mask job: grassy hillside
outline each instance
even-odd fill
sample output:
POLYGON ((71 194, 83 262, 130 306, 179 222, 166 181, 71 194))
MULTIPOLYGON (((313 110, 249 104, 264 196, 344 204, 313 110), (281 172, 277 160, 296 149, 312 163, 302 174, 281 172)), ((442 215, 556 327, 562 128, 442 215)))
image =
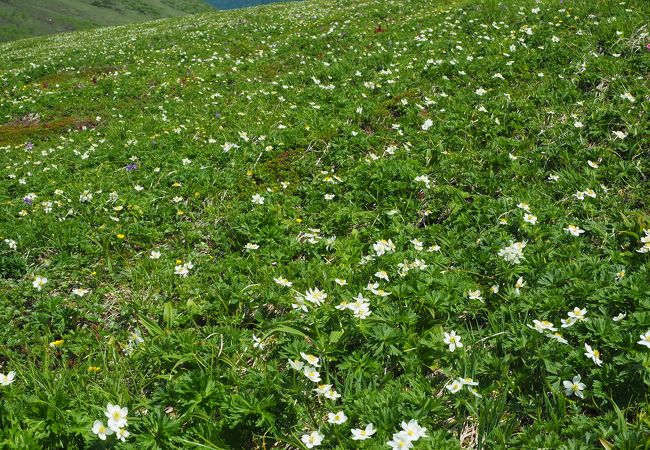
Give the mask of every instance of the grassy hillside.
POLYGON ((0 42, 39 35, 49 34, 67 31, 88 29, 100 26, 118 25, 149 20, 207 11, 211 9, 203 0, 46 0, 0 0, 0 42))
POLYGON ((649 1, 582 1, 315 0, 178 18, 0 44, 0 340, 0 448, 263 449, 277 448, 554 449, 648 449, 650 444, 650 92, 649 1))

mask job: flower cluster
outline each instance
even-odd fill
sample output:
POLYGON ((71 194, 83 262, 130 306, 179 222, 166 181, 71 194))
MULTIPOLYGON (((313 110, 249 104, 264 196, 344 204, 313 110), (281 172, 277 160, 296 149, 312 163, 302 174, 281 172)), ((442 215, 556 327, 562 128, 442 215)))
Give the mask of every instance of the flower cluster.
POLYGON ((104 414, 108 419, 106 426, 101 420, 96 420, 93 424, 92 431, 100 440, 106 440, 108 436, 115 434, 116 438, 124 443, 130 434, 127 428, 128 424, 127 420, 128 408, 108 403, 104 414))

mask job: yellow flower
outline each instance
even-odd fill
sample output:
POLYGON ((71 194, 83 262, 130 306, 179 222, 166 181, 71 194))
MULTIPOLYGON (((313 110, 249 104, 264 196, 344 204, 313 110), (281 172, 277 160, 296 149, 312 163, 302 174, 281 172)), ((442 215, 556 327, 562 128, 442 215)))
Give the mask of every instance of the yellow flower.
POLYGON ((181 183, 179 182, 174 182, 172 186, 175 187, 180 187, 181 185, 181 183))
POLYGON ((99 373, 101 370, 102 369, 96 366, 91 366, 86 370, 91 373, 99 373))
POLYGON ((302 221, 302 219, 301 218, 297 218, 294 220, 298 223, 301 223, 302 221))
POLYGON ((63 339, 59 339, 61 340, 56 340, 50 343, 49 346, 53 348, 60 347, 63 345, 64 341, 63 339))
POLYGON ((249 176, 249 177, 253 175, 253 172, 250 170, 247 171, 247 176, 249 176))
POLYGON ((120 233, 119 233, 116 235, 118 239, 124 239, 125 237, 125 235, 120 233))
POLYGON ((178 259, 176 261, 177 266, 178 265, 182 264, 182 260, 178 259))
POLYGON ((180 210, 178 210, 177 213, 178 216, 180 216, 184 215, 184 211, 180 210))

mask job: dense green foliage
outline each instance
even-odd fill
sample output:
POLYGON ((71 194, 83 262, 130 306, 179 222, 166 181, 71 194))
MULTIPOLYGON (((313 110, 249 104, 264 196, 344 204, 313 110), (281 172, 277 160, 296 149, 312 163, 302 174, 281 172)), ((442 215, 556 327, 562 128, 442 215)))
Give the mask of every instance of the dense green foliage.
POLYGON ((181 15, 208 11, 212 9, 204 0, 40 0, 0 0, 0 41, 7 41, 26 37, 76 30, 80 30, 110 25, 119 25, 181 15))
POLYGON ((320 448, 401 448, 434 449, 480 448, 641 449, 650 446, 650 164, 648 1, 558 1, 315 0, 180 18, 0 44, 0 342, 0 448, 304 448, 320 442, 320 448), (416 442, 397 431, 411 419, 428 430, 416 442), (377 431, 367 440, 353 440, 353 431, 372 423, 377 431), (131 433, 123 440, 101 434, 106 426, 131 433), (120 407, 128 408, 127 427, 120 407))

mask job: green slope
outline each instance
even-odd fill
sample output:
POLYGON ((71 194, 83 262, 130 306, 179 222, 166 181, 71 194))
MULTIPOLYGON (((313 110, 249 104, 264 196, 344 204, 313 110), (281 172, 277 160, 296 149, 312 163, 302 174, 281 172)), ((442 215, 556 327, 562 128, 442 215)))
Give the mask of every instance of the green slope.
POLYGON ((0 41, 5 41, 40 35, 91 28, 100 26, 117 25, 208 11, 212 8, 202 0, 46 0, 0 0, 0 41))
POLYGON ((650 62, 647 0, 310 0, 68 33, 0 44, 0 375, 0 449, 304 450, 324 437, 317 450, 389 450, 387 442, 412 448, 398 432, 410 419, 427 428, 426 438, 412 422, 413 450, 593 449, 648 450, 650 443, 650 62), (98 433, 108 403, 128 407, 128 438, 98 433), (354 440, 353 430, 372 423, 377 431, 366 440, 354 440))

